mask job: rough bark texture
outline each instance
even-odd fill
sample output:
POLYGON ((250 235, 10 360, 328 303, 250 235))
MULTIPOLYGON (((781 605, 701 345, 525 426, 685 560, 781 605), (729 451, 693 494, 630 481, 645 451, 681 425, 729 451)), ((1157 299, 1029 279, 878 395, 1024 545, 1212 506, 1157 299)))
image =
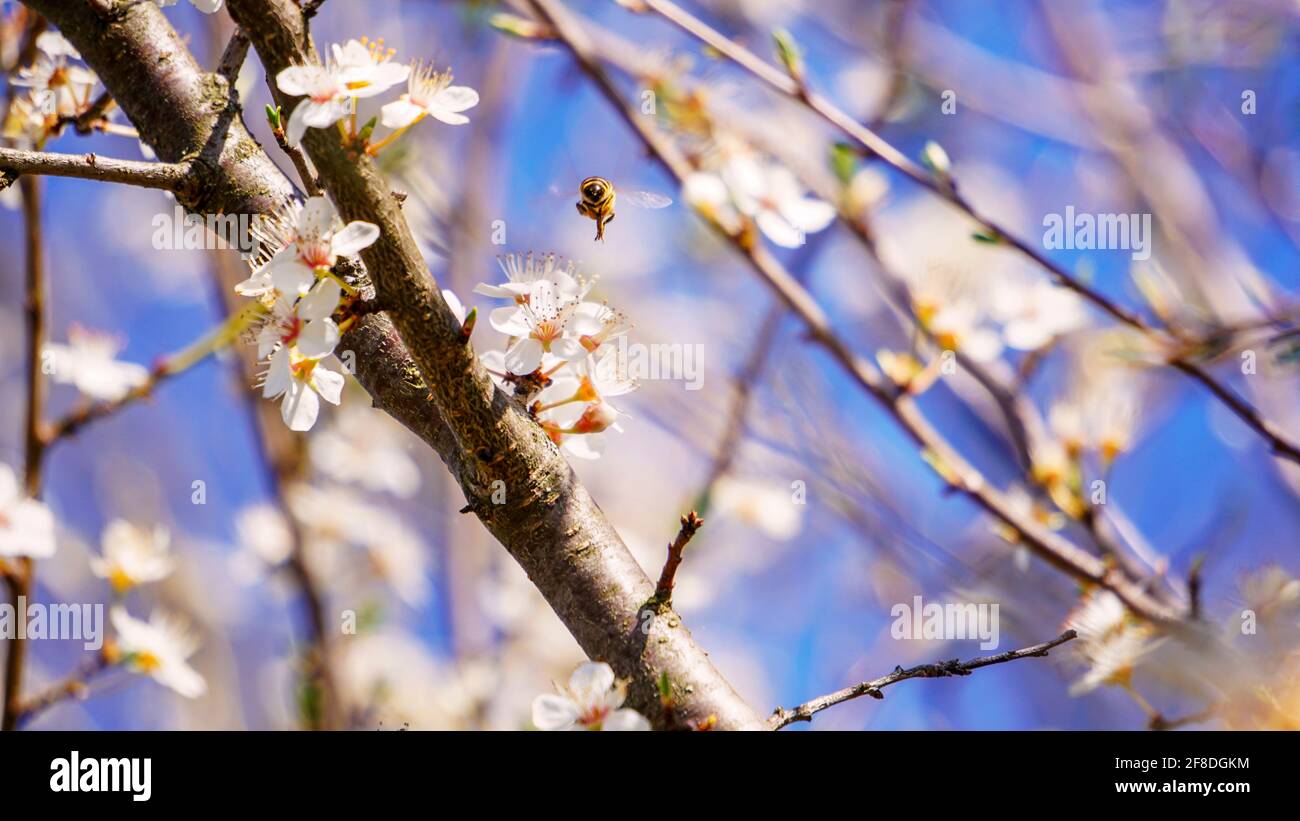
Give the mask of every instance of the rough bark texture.
MULTIPOLYGON (((342 146, 337 130, 310 130, 305 146, 344 219, 363 219, 380 225, 382 238, 362 255, 379 294, 394 320, 368 316, 346 335, 340 349, 356 353, 357 375, 379 405, 435 449, 461 485, 474 512, 521 565, 589 657, 609 662, 619 676, 630 679, 629 704, 642 710, 656 725, 682 727, 714 716, 720 729, 762 729, 765 725, 721 677, 674 613, 646 607, 654 588, 556 448, 517 403, 496 389, 459 333, 459 325, 439 295, 387 185, 369 161, 342 146), (656 683, 665 674, 674 690, 671 710, 661 710, 656 683), (504 488, 506 504, 492 504, 493 489, 504 488)), ((132 0, 29 0, 28 4, 47 16, 77 47, 164 162, 192 161, 199 181, 186 205, 206 213, 266 213, 290 195, 292 187, 244 128, 224 77, 202 71, 154 4, 132 0)), ((289 65, 308 63, 301 10, 287 0, 232 0, 229 11, 251 39, 271 77, 289 65)), ((296 101, 279 100, 288 114, 296 101)))

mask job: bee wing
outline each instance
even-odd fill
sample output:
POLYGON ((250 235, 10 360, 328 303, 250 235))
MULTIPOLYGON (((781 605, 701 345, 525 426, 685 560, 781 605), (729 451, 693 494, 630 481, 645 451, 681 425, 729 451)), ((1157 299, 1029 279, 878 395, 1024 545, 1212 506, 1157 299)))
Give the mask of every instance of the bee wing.
POLYGON ((617 199, 620 203, 624 201, 636 206, 649 209, 661 209, 672 205, 672 199, 664 195, 646 191, 635 190, 626 192, 620 189, 617 192, 617 199))

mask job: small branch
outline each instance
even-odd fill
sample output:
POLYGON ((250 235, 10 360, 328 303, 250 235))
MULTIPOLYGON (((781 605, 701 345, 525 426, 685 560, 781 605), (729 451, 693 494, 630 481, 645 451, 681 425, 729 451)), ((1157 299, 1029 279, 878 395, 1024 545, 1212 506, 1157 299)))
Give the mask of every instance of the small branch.
POLYGON ((844 702, 866 695, 883 700, 882 688, 898 682, 914 678, 929 678, 965 676, 980 668, 1031 657, 1046 657, 1052 649, 1077 637, 1075 630, 1068 630, 1053 640, 1022 649, 1009 651, 992 656, 961 662, 955 659, 908 668, 896 667, 892 673, 874 680, 861 683, 809 701, 791 709, 777 708, 768 720, 769 729, 778 730, 794 722, 809 721, 815 713, 844 702))
POLYGON ((679 534, 668 547, 668 555, 655 590, 654 600, 663 606, 670 603, 675 580, 675 574, 682 560, 685 547, 703 525, 704 521, 694 510, 681 517, 679 534))
POLYGON ((1154 731, 1163 731, 1174 730, 1188 725, 1204 723, 1212 719, 1217 711, 1218 705, 1213 704, 1204 709, 1178 718, 1169 719, 1159 712, 1153 713, 1148 722, 1148 729, 1154 731))
POLYGON ((236 28, 229 41, 220 59, 217 70, 218 74, 226 79, 232 90, 244 64, 250 47, 250 40, 244 33, 242 29, 236 28))
POLYGON ((106 114, 115 104, 113 97, 108 91, 103 91, 85 110, 78 114, 60 117, 54 129, 54 133, 59 133, 64 127, 71 125, 78 134, 85 135, 91 134, 98 128, 103 128, 107 122, 106 114))
POLYGON ((21 174, 69 177, 127 184, 142 187, 177 192, 183 190, 190 175, 190 166, 185 163, 166 163, 125 160, 100 157, 92 153, 82 154, 65 154, 0 148, 0 169, 21 174))
POLYGON ((71 675, 22 703, 16 715, 16 728, 20 728, 32 720, 40 713, 66 700, 84 698, 90 681, 111 666, 103 652, 99 652, 85 662, 71 675))
POLYGON ((43 427, 39 434, 43 447, 47 448, 59 440, 73 436, 90 423, 111 415, 126 407, 150 396, 160 383, 189 369, 211 354, 229 345, 262 313, 257 303, 251 303, 248 307, 230 316, 226 321, 185 349, 160 359, 150 372, 146 381, 132 389, 118 399, 88 404, 43 427))
MULTIPOLYGON (((289 145, 283 127, 273 123, 272 133, 279 147, 290 159, 302 183, 304 192, 310 197, 319 196, 322 190, 320 183, 313 172, 302 151, 289 145)), ((280 118, 284 115, 280 113, 280 118)))

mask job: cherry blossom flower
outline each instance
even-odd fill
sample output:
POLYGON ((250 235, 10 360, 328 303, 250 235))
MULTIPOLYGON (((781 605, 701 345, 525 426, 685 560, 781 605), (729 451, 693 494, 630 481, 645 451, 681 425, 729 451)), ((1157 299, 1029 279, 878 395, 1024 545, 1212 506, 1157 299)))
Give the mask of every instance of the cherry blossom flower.
POLYGON ((631 709, 621 707, 626 697, 626 684, 616 681, 612 668, 604 662, 586 662, 576 669, 559 695, 538 695, 532 703, 532 719, 534 726, 543 731, 572 730, 638 731, 650 729, 650 724, 643 716, 631 709))
POLYGON ((291 66, 282 70, 276 77, 277 87, 286 94, 305 98, 295 106, 285 130, 286 140, 290 146, 298 147, 307 128, 325 128, 333 125, 352 113, 355 99, 374 96, 407 79, 408 67, 390 62, 391 52, 381 52, 381 42, 370 46, 358 40, 351 40, 343 46, 332 45, 333 60, 326 65, 291 66))
POLYGON ((11 557, 48 558, 54 554, 56 546, 54 516, 42 502, 23 496, 17 475, 8 465, 0 464, 0 558, 11 557))
POLYGON ((88 397, 104 401, 117 401, 133 389, 142 385, 148 380, 149 370, 137 364, 117 361, 115 357, 122 347, 121 343, 112 336, 95 332, 73 325, 68 330, 68 345, 50 344, 45 345, 45 355, 52 358, 52 378, 60 384, 71 384, 88 397))
POLYGON ((334 405, 340 404, 345 378, 341 373, 331 370, 321 363, 321 359, 307 356, 290 346, 282 346, 271 356, 264 383, 263 396, 269 399, 282 397, 281 408, 283 420, 290 430, 302 432, 312 429, 319 414, 319 402, 321 398, 334 405))
POLYGON ((431 65, 417 61, 411 65, 408 81, 408 92, 395 101, 385 105, 382 110, 382 124, 388 128, 401 129, 407 128, 428 116, 447 124, 456 125, 468 123, 469 118, 460 113, 477 105, 479 101, 478 93, 470 87, 451 85, 452 77, 450 71, 439 72, 431 65))
POLYGON ((775 541, 787 541, 797 535, 802 527, 803 507, 794 503, 789 485, 769 481, 725 476, 717 481, 712 492, 712 508, 719 516, 733 519, 757 529, 775 541))
POLYGON ((577 360, 586 355, 586 350, 580 342, 566 334, 568 321, 580 303, 574 298, 565 296, 550 280, 543 279, 533 283, 529 291, 527 303, 510 308, 494 310, 490 316, 491 325, 500 332, 518 339, 506 352, 505 363, 509 372, 518 375, 526 375, 538 369, 546 352, 563 361, 577 360))
POLYGON ((97 576, 108 580, 116 593, 121 594, 138 585, 162 580, 172 572, 174 564, 169 554, 170 535, 166 528, 159 526, 146 530, 123 520, 114 520, 106 528, 102 536, 103 556, 90 558, 91 571, 97 576))
POLYGON ((195 698, 206 692, 206 683, 200 674, 189 665, 187 660, 197 650, 197 640, 189 630, 160 612, 155 611, 147 622, 134 618, 121 605, 111 609, 110 619, 117 633, 115 645, 124 666, 133 671, 151 678, 186 698, 195 698))
POLYGON ((324 276, 333 268, 340 256, 354 256, 377 241, 380 232, 378 226, 368 222, 354 221, 343 226, 333 205, 324 195, 309 199, 299 208, 291 206, 294 226, 287 238, 288 244, 273 255, 263 270, 270 275, 275 288, 284 294, 295 296, 306 293, 319 276, 324 276))
POLYGON ((925 323, 934 336, 937 344, 945 350, 957 351, 978 362, 987 362, 998 358, 1003 348, 1001 338, 995 329, 984 322, 985 318, 978 305, 971 301, 965 301, 950 304, 936 311, 925 323))
POLYGON ((376 96, 407 80, 410 73, 410 66, 392 62, 395 50, 385 48, 383 38, 373 40, 363 37, 359 39, 352 39, 342 46, 332 44, 333 63, 338 67, 338 74, 346 89, 348 95, 354 98, 367 98, 376 96))
POLYGON ((1017 350, 1032 351, 1045 347, 1057 338, 1086 326, 1088 317, 1081 300, 1076 294, 1040 278, 1031 283, 1010 283, 995 289, 990 306, 990 316, 1003 325, 1002 334, 1006 345, 1017 350))
POLYGON ((775 164, 764 164, 752 157, 742 156, 734 159, 723 169, 722 176, 738 209, 744 214, 753 218, 761 231, 778 246, 790 248, 798 247, 804 243, 806 235, 823 230, 835 219, 836 212, 833 206, 815 197, 806 197, 794 173, 786 167, 775 164))
POLYGON ((90 98, 97 81, 95 74, 87 68, 69 63, 70 59, 80 59, 78 52, 57 32, 45 31, 37 39, 38 54, 33 66, 22 68, 12 82, 16 86, 30 88, 32 99, 37 109, 47 115, 74 116, 90 103, 90 98))
POLYGON ((320 359, 332 353, 341 337, 338 327, 331 317, 339 302, 341 290, 338 284, 331 280, 321 280, 308 294, 292 305, 283 300, 276 303, 256 335, 259 359, 266 359, 280 346, 291 346, 304 356, 320 359))
MULTIPOLYGON (((511 299, 520 304, 525 302, 534 283, 543 280, 551 282, 557 292, 567 299, 582 299, 594 284, 580 277, 575 263, 551 253, 540 255, 529 252, 525 255, 509 254, 498 257, 498 264, 508 280, 500 285, 477 284, 473 292, 491 297, 511 299)), ((508 313, 511 309, 501 309, 508 313)))
POLYGON ((825 229, 836 217, 836 209, 822 200, 804 195, 803 189, 794 173, 783 165, 766 161, 747 145, 733 140, 722 140, 718 146, 721 159, 716 170, 695 172, 683 182, 683 198, 707 216, 730 228, 735 211, 753 219, 763 233, 778 246, 791 248, 803 245, 806 235, 825 229))

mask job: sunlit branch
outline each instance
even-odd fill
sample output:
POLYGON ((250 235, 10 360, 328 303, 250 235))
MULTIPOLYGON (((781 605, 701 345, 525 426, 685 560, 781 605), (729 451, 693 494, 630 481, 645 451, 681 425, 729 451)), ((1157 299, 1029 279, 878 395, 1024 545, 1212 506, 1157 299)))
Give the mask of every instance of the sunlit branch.
POLYGON ((125 184, 174 192, 183 191, 190 177, 190 166, 186 163, 147 162, 100 157, 92 153, 82 154, 67 154, 0 148, 0 170, 22 175, 39 175, 68 177, 125 184))
POLYGON ((768 720, 769 729, 778 730, 792 723, 811 720, 816 713, 847 701, 866 695, 883 700, 883 688, 907 679, 965 676, 980 668, 1031 657, 1046 657, 1052 649, 1074 639, 1077 635, 1074 630, 1068 630, 1053 640, 1024 648, 964 662, 955 659, 907 668, 897 667, 890 674, 825 695, 788 709, 778 707, 768 720))

